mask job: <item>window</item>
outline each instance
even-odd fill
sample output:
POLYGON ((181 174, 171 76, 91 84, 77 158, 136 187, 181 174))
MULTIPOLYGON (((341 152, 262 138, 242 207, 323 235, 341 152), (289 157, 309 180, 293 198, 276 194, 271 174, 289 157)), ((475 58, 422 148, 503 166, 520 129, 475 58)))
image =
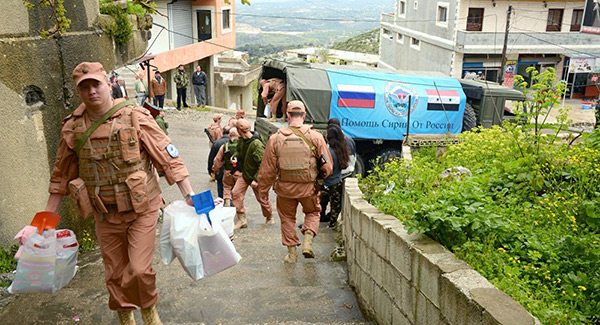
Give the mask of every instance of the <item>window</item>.
POLYGON ((579 32, 581 28, 581 26, 583 15, 583 9, 574 9, 572 15, 570 30, 570 31, 579 32))
POLYGON ((396 41, 401 44, 404 44, 404 38, 403 34, 397 33, 397 36, 396 41))
POLYGON ((406 0, 401 0, 399 1, 398 10, 398 15, 402 17, 405 17, 406 13, 406 0))
POLYGON ((549 32, 560 32, 561 30, 562 21, 563 15, 563 9, 549 9, 547 23, 546 31, 549 32))
POLYGON ((438 9, 437 22, 447 22, 447 18, 448 8, 447 6, 438 5, 438 9))
POLYGON ((417 50, 420 50, 420 40, 417 39, 413 37, 411 40, 411 48, 413 48, 417 50))
POLYGON ((223 9, 222 12, 222 29, 225 30, 227 29, 231 29, 230 23, 230 19, 231 9, 223 9))
POLYGON ((389 39, 393 39, 393 35, 391 31, 386 29, 382 29, 382 37, 389 39))
POLYGON ((469 8, 468 13, 467 22, 467 26, 466 30, 469 31, 482 31, 483 18, 484 14, 484 9, 482 8, 469 8))
POLYGON ((449 4, 445 2, 442 2, 437 4, 437 10, 436 25, 443 27, 447 27, 448 25, 448 10, 449 4))

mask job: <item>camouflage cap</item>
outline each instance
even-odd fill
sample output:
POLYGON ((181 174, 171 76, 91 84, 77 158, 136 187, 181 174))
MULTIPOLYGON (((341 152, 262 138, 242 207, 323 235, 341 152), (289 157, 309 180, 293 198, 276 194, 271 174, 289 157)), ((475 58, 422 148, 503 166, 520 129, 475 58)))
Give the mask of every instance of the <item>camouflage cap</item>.
POLYGON ((289 102, 287 108, 287 112, 306 112, 306 109, 304 103, 301 101, 295 100, 289 102))
POLYGON ((102 82, 107 80, 107 76, 106 72, 101 63, 97 62, 82 62, 73 70, 72 77, 77 87, 82 80, 93 79, 102 82))

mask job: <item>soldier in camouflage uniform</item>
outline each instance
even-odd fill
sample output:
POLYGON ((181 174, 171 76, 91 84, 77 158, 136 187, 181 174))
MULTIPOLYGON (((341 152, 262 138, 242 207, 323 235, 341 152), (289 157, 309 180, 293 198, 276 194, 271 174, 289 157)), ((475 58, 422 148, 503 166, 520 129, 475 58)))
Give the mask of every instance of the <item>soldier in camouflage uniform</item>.
POLYGON ((189 83, 189 78, 186 73, 183 65, 179 65, 176 74, 174 78, 176 84, 177 92, 177 109, 181 111, 181 101, 183 101, 183 106, 187 108, 188 107, 186 99, 186 95, 187 87, 189 83))

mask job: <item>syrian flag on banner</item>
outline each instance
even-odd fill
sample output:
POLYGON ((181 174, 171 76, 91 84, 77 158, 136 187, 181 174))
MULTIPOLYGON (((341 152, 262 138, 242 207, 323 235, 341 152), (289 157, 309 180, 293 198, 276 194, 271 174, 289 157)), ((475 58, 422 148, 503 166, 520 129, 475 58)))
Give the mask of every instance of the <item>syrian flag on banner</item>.
POLYGON ((460 104, 460 97, 458 91, 454 90, 444 90, 430 89, 426 89, 427 94, 428 98, 427 110, 432 111, 443 111, 444 109, 447 111, 458 111, 460 104))
POLYGON ((337 107, 371 108, 375 108, 375 90, 373 86, 357 85, 337 84, 338 92, 338 98, 337 107))

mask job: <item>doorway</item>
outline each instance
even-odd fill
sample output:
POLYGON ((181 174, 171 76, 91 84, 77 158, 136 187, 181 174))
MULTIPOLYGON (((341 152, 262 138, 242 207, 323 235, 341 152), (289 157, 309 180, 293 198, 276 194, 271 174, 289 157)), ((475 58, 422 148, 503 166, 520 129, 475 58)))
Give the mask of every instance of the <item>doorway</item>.
POLYGON ((197 20, 198 40, 199 42, 211 39, 212 37, 212 15, 211 10, 197 10, 197 20))

